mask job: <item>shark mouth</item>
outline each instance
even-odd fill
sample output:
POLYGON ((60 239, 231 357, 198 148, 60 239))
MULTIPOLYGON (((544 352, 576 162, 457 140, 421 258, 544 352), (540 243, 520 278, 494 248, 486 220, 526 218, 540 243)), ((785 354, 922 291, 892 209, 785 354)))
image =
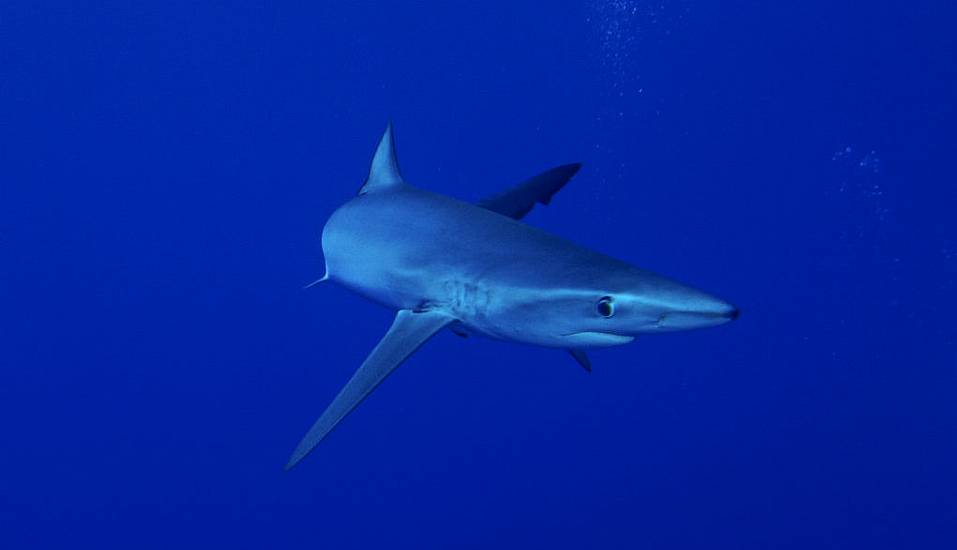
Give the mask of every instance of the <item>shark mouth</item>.
POLYGON ((629 343, 635 339, 634 336, 592 331, 582 331, 563 335, 564 338, 574 345, 599 347, 620 345, 629 343))

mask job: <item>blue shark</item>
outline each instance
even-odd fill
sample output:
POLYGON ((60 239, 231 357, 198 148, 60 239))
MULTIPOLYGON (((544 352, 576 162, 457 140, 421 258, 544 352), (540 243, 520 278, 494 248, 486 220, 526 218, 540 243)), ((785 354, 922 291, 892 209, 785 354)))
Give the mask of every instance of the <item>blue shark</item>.
POLYGON ((476 335, 568 351, 585 370, 592 370, 587 349, 627 344, 640 335, 721 325, 738 317, 738 309, 724 300, 550 234, 520 221, 536 204, 546 205, 581 167, 574 163, 554 168, 474 205, 407 184, 399 171, 391 122, 375 150, 368 176, 355 198, 338 208, 325 225, 321 239, 326 272, 318 282, 332 281, 397 312, 391 327, 294 450, 285 468, 293 468, 408 357, 438 332, 447 328, 462 336, 476 335))

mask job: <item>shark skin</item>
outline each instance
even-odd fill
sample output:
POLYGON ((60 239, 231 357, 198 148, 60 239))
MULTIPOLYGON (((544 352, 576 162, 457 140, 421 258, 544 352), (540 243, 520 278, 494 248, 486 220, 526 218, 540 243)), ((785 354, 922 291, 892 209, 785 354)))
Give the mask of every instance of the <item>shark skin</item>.
POLYGON ((497 339, 567 350, 585 370, 592 370, 585 349, 629 344, 637 335, 717 326, 738 318, 738 310, 726 301, 529 226, 519 220, 538 203, 546 204, 577 171, 580 165, 566 165, 548 171, 476 205, 407 185, 399 172, 391 123, 377 146, 367 180, 356 197, 335 211, 321 233, 327 273, 320 281, 330 280, 398 312, 392 327, 300 443, 286 465, 287 471, 304 458, 325 436, 411 354, 441 329, 449 328, 461 336, 475 334, 497 339))

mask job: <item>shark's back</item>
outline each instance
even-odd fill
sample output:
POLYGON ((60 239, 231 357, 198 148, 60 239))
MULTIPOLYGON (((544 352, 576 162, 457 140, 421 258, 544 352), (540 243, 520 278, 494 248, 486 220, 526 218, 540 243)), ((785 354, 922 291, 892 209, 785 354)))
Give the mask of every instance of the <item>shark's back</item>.
POLYGON ((597 275, 609 273, 609 268, 629 268, 624 263, 581 247, 510 218, 471 204, 409 186, 402 186, 385 192, 360 195, 335 212, 323 231, 323 244, 328 274, 333 279, 381 303, 400 309, 414 309, 422 306, 423 300, 443 303, 464 292, 484 293, 490 285, 523 287, 533 284, 560 286, 563 280, 578 279, 592 271, 597 275))
POLYGON ((546 204, 579 168, 577 164, 559 166, 474 205, 411 187, 401 177, 390 124, 377 146, 367 179, 356 197, 335 212, 323 230, 322 243, 327 269, 324 279, 332 279, 398 311, 391 327, 296 447, 285 468, 293 468, 406 359, 435 334, 447 327, 461 335, 477 333, 502 339, 568 350, 581 366, 591 371, 591 362, 583 349, 629 343, 639 334, 712 326, 737 318, 737 309, 721 300, 517 222, 537 204, 546 204))

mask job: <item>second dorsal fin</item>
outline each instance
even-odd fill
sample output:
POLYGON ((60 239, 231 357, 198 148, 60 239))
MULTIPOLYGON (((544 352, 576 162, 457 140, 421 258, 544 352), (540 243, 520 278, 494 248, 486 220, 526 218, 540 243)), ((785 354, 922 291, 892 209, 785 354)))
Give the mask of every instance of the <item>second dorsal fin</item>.
POLYGON ((359 195, 403 185, 404 181, 399 170, 395 149, 392 124, 389 122, 380 140, 373 157, 370 167, 368 178, 359 191, 359 195))

